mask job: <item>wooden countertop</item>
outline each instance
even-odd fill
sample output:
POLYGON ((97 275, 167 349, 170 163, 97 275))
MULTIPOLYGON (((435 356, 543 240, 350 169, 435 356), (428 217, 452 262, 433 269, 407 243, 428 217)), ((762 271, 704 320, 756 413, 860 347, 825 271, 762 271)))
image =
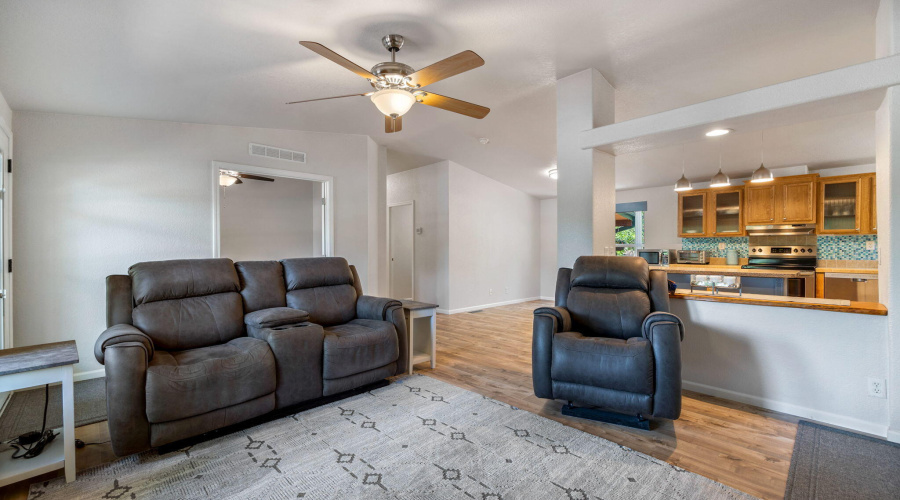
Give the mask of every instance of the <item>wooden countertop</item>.
POLYGON ((742 269, 740 265, 707 265, 673 264, 667 267, 657 266, 650 266, 651 269, 655 269, 664 270, 672 274, 689 274, 712 275, 735 276, 770 277, 777 278, 808 276, 812 276, 810 271, 782 270, 756 269, 742 269))
POLYGON ((855 274, 878 275, 878 268, 836 268, 820 267, 816 269, 816 273, 832 273, 855 274))
POLYGON ((701 291, 690 292, 685 290, 678 290, 674 293, 670 293, 670 298, 677 299, 732 303, 754 305, 821 310, 835 312, 885 316, 889 313, 884 305, 877 303, 859 302, 823 299, 791 297, 781 297, 746 294, 742 296, 721 294, 713 295, 709 292, 701 291))

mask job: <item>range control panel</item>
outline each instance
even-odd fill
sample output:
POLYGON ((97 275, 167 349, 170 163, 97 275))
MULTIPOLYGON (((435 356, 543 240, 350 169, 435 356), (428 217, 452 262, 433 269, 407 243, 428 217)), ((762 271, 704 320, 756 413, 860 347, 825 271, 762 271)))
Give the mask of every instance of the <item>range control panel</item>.
POLYGON ((749 257, 765 257, 769 256, 776 257, 812 257, 816 256, 816 246, 751 246, 749 252, 749 257))

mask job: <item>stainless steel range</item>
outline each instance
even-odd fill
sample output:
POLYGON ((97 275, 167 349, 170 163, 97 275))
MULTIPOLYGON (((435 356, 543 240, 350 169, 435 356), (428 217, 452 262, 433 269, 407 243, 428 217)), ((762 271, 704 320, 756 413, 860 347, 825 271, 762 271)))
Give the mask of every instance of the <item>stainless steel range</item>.
POLYGON ((816 246, 750 246, 748 264, 741 266, 745 269, 761 269, 795 271, 799 272, 799 277, 784 278, 784 295, 802 297, 815 297, 815 273, 817 257, 816 246))

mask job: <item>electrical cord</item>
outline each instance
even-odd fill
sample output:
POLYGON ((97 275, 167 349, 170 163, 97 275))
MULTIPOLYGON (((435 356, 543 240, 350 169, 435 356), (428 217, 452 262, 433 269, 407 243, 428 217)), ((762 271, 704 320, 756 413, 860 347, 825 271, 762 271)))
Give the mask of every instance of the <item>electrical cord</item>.
POLYGON ((49 383, 45 387, 45 401, 42 426, 40 433, 33 431, 24 434, 8 442, 15 450, 12 456, 13 459, 23 458, 28 459, 39 456, 47 445, 59 435, 51 430, 46 429, 46 424, 49 399, 49 383))

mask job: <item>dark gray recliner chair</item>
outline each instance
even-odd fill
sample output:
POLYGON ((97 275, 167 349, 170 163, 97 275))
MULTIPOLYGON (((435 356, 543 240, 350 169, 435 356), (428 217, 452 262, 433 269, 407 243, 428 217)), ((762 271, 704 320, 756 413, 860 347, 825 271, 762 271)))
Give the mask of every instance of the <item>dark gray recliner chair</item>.
POLYGON ((684 330, 681 320, 669 312, 667 276, 665 271, 650 271, 646 261, 636 257, 589 256, 577 258, 573 268, 559 268, 554 306, 534 310, 533 337, 533 384, 536 397, 569 401, 562 409, 563 414, 649 429, 647 417, 678 419, 681 409, 681 346, 684 330))

